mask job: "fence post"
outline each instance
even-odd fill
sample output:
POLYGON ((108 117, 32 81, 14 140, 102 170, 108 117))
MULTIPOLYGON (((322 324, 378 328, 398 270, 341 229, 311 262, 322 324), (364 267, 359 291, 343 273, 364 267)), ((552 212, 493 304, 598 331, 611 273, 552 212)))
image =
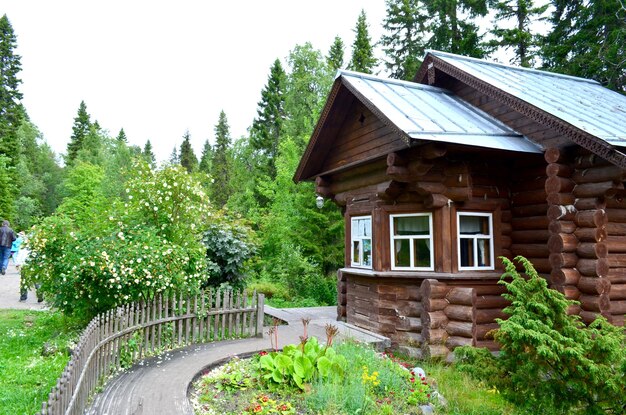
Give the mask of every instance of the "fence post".
POLYGON ((263 333, 264 311, 264 295, 263 293, 259 293, 257 297, 257 316, 256 333, 256 337, 263 337, 263 333))

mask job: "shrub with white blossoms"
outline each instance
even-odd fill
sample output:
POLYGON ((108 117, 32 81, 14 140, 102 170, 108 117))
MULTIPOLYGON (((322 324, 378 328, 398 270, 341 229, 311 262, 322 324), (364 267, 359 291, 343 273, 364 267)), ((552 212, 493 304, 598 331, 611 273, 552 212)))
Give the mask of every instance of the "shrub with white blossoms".
POLYGON ((219 221, 218 215, 212 210, 207 197, 199 184, 178 165, 152 171, 144 164, 137 166, 126 186, 124 199, 111 200, 105 206, 100 203, 90 207, 94 211, 88 219, 59 213, 45 219, 34 231, 29 241, 31 256, 23 271, 24 283, 29 284, 39 283, 47 301, 66 312, 90 318, 100 312, 124 303, 151 298, 157 293, 170 290, 197 290, 217 265, 206 257, 206 249, 202 242, 202 235, 210 223, 219 221))

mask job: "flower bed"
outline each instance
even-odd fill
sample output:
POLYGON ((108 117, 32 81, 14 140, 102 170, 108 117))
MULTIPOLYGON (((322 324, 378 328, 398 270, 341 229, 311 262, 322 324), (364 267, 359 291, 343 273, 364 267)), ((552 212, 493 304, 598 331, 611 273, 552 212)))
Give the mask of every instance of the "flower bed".
POLYGON ((248 359, 233 358, 225 364, 209 371, 194 383, 191 398, 196 415, 221 414, 364 414, 422 414, 425 406, 440 402, 433 384, 420 368, 410 369, 391 354, 377 353, 368 346, 352 342, 346 342, 333 346, 319 344, 315 338, 310 338, 297 345, 286 346, 282 351, 262 352, 248 359))

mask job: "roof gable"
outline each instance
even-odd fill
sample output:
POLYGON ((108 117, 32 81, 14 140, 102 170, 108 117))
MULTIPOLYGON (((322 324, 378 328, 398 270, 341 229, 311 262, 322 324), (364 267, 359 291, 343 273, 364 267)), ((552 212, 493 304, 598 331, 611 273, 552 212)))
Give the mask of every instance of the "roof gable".
POLYGON ((626 147, 626 96, 603 87, 596 81, 532 69, 516 67, 437 51, 428 51, 423 64, 415 78, 417 82, 427 83, 430 70, 431 82, 435 68, 497 99, 536 121, 550 126, 558 130, 573 142, 616 164, 626 168, 626 155, 613 146, 626 147))
MULTIPOLYGON (((541 152, 540 148, 521 135, 486 113, 466 103, 446 90, 415 83, 388 79, 347 71, 339 71, 324 109, 294 177, 296 181, 311 179, 325 171, 322 167, 351 106, 351 100, 358 100, 404 141, 404 148, 426 141, 432 141, 523 152, 541 152)), ((382 149, 375 157, 380 157, 386 155, 382 149)), ((349 167, 353 162, 342 167, 349 167)))

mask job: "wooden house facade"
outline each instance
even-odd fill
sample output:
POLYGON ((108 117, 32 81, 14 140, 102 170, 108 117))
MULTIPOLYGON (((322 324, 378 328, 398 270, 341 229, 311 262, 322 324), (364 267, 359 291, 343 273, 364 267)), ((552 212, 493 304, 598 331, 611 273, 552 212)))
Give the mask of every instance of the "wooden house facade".
POLYGON ((551 285, 581 305, 569 311, 590 323, 598 314, 623 327, 626 310, 626 133, 626 98, 589 80, 504 65, 429 50, 413 83, 344 71, 339 72, 318 123, 293 180, 315 180, 317 193, 341 206, 345 219, 345 266, 338 271, 338 319, 391 337, 392 343, 424 356, 445 356, 458 345, 498 347, 486 334, 497 326, 495 318, 504 318, 503 287, 497 283, 503 271, 499 257, 526 256, 551 285))

